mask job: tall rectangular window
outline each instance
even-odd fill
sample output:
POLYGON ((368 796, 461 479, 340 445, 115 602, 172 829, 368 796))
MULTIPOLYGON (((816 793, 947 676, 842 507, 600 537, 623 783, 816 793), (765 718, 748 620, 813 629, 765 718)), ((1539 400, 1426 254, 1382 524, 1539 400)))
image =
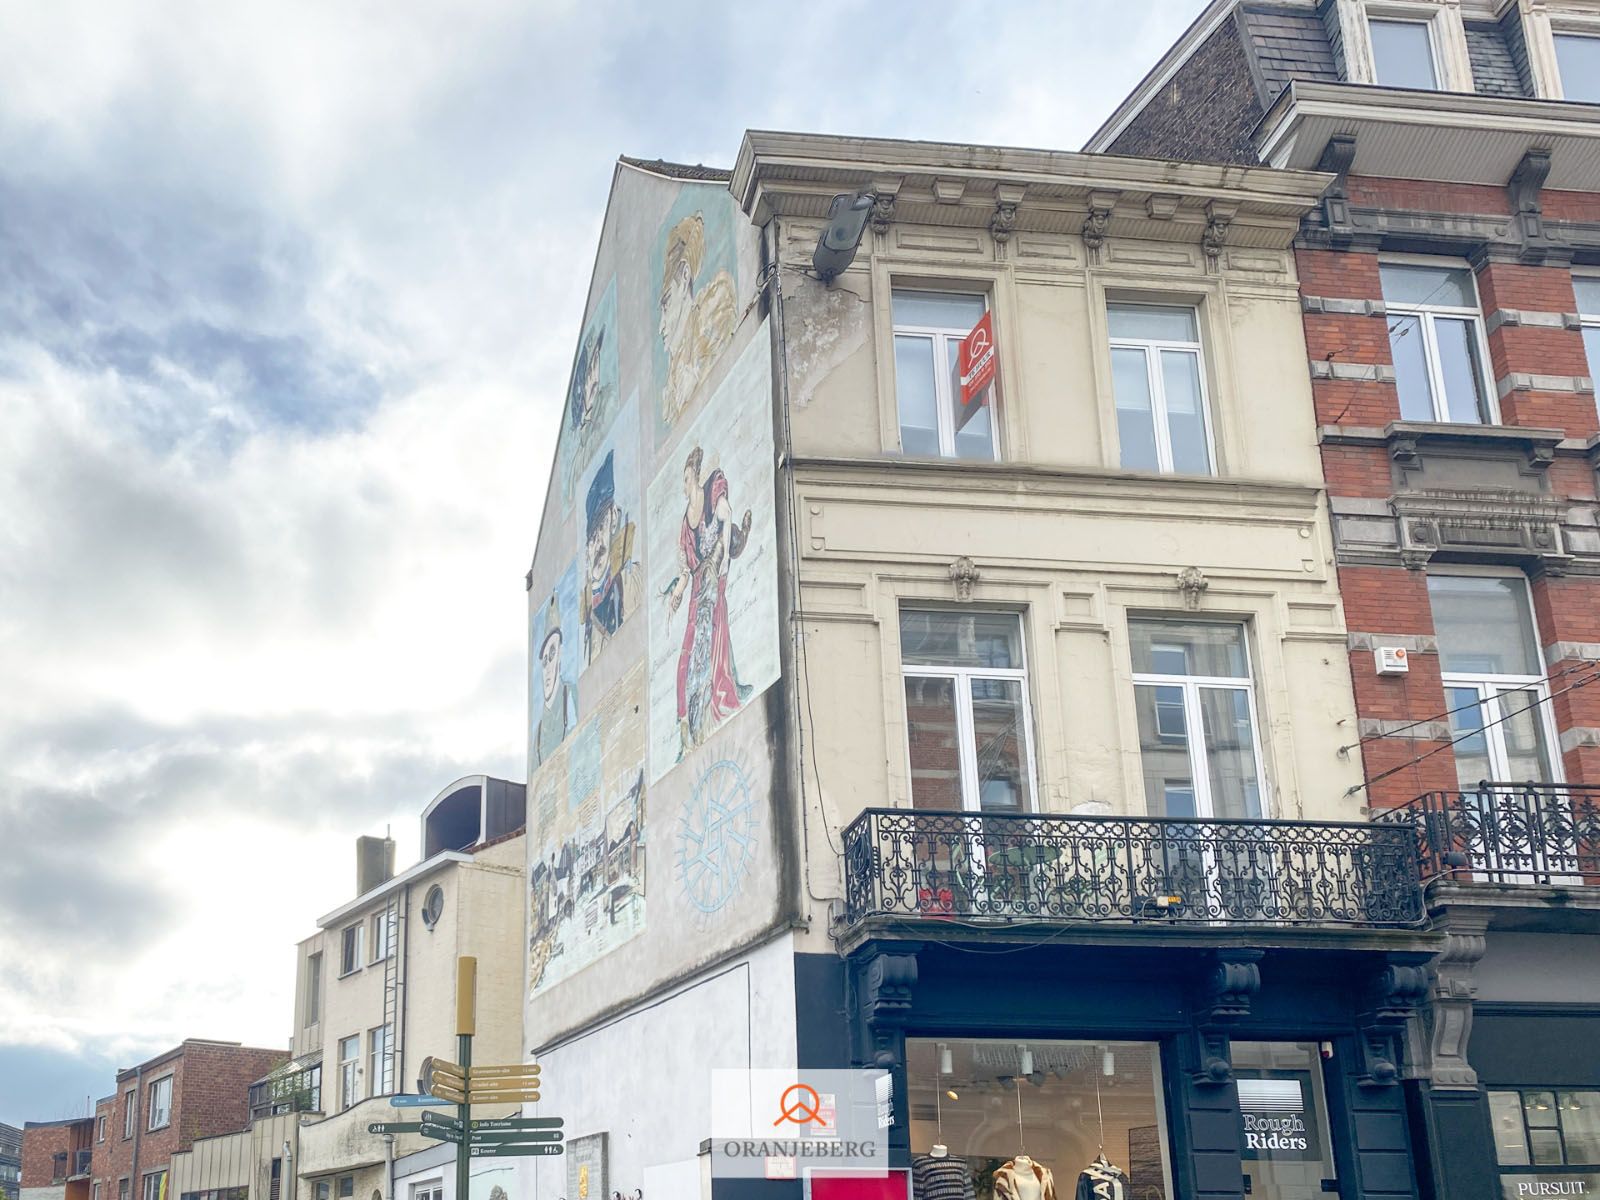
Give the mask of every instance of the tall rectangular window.
POLYGON ((1250 663, 1242 625, 1153 619, 1130 621, 1129 628, 1142 769, 1148 815, 1229 820, 1261 818, 1265 815, 1263 774, 1250 663))
POLYGON ((322 983, 322 970, 323 956, 321 951, 307 956, 306 989, 304 1001, 304 1024, 307 1028, 317 1025, 320 1021, 320 1010, 322 983))
POLYGON ((1370 38, 1373 54, 1376 84, 1387 87, 1432 90, 1439 90, 1439 75, 1430 27, 1427 21, 1385 20, 1368 20, 1370 38))
POLYGON ((1569 101, 1600 103, 1600 37, 1586 35, 1557 33, 1554 40, 1563 98, 1569 101))
POLYGON ((145 1174, 143 1178, 142 1200, 162 1200, 162 1187, 167 1174, 165 1170, 159 1170, 145 1174))
POLYGON ((338 1040, 340 1100, 340 1110, 348 1109, 360 1100, 359 1081, 361 1039, 359 1033, 338 1040))
POLYGON ((892 294, 896 392, 902 453, 913 456, 995 460, 999 454, 994 411, 997 386, 991 386, 987 402, 963 411, 958 373, 959 346, 984 315, 987 305, 982 295, 895 289, 892 294))
POLYGON ((906 609, 899 616, 913 802, 916 808, 1024 812, 1033 809, 1034 777, 1030 705, 1019 614, 906 609))
POLYGON ((1203 361, 1196 310, 1189 307, 1118 303, 1107 306, 1121 462, 1124 468, 1207 475, 1214 469, 1204 383, 1203 361))
POLYGON ((149 1086, 149 1100, 148 1129, 155 1130, 167 1126, 171 1120, 173 1076, 169 1075, 152 1082, 149 1086))
POLYGON ((394 951, 395 918, 393 913, 386 911, 374 915, 371 920, 372 963, 379 963, 391 956, 394 951))
POLYGON ((391 1053, 392 1029, 389 1024, 370 1029, 368 1035, 369 1059, 368 1069, 369 1095, 390 1095, 393 1090, 393 1064, 391 1053))
POLYGON ((1380 271, 1402 415, 1405 420, 1494 424, 1498 419, 1486 367, 1488 360, 1475 284, 1470 268, 1446 264, 1382 263, 1380 271))
POLYGON ((1520 576, 1447 575, 1429 572, 1427 583, 1451 723, 1459 785, 1465 790, 1475 789, 1480 781, 1507 782, 1555 780, 1554 731, 1546 699, 1548 691, 1526 580, 1520 576))
POLYGON ((124 1094, 124 1136, 125 1140, 133 1138, 136 1125, 137 1103, 137 1090, 129 1089, 124 1094))
POLYGON ((1578 310, 1582 323, 1582 330, 1590 376, 1600 380, 1600 277, 1590 276, 1576 276, 1573 281, 1578 310))
POLYGON ((118 1186, 117 1190, 118 1200, 129 1200, 130 1186, 130 1180, 125 1177, 118 1179, 118 1186))
POLYGON ((360 968, 362 964, 362 952, 364 925, 358 922, 343 929, 341 935, 341 976, 346 975, 360 968))
POLYGON ((103 1114, 97 1116, 96 1125, 96 1138, 97 1142, 104 1142, 106 1138, 107 1117, 103 1114))

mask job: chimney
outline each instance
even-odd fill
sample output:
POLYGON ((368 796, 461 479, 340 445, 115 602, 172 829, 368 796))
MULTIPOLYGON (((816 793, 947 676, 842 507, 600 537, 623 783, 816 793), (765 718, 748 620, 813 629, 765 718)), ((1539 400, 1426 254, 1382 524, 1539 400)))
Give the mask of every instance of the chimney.
POLYGON ((357 896, 363 895, 391 879, 394 874, 395 843, 388 837, 362 836, 357 838, 357 896))

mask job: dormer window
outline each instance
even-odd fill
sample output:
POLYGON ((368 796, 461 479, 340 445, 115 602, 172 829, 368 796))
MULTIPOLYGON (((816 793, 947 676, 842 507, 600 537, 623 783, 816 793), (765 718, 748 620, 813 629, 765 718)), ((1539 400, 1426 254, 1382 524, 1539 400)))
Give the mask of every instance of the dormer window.
POLYGON ((1554 41, 1563 98, 1569 101, 1600 103, 1600 36, 1572 33, 1555 33, 1554 41))
POLYGON ((1440 90, 1440 78, 1437 56, 1429 23, 1415 20, 1370 19, 1368 23, 1374 65, 1375 81, 1379 86, 1427 90, 1440 90))

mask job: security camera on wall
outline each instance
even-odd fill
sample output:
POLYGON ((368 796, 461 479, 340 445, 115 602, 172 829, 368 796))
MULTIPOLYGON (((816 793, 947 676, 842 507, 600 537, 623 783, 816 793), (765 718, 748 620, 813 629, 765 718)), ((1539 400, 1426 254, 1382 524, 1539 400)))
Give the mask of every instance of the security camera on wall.
POLYGON ((873 199, 871 194, 842 194, 834 196, 830 204, 828 222, 820 235, 813 257, 813 264, 817 274, 825 284, 829 284, 853 262, 872 209, 873 199))

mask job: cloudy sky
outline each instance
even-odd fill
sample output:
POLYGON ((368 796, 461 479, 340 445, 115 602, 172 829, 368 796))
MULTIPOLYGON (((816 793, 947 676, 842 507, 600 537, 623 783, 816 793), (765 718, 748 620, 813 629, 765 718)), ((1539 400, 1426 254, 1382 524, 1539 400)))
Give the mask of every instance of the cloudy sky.
POLYGON ((415 857, 419 808, 447 782, 477 770, 522 777, 526 604, 522 590, 590 262, 616 154, 729 165, 747 126, 1075 149, 1202 5, 1200 0, 1071 1, 884 0, 798 4, 585 0, 0 1, 0 584, 0 1121, 58 1118, 113 1090, 112 1070, 191 1035, 283 1046, 291 1025, 292 949, 320 914, 353 895, 353 838, 393 826, 403 864, 415 857))

